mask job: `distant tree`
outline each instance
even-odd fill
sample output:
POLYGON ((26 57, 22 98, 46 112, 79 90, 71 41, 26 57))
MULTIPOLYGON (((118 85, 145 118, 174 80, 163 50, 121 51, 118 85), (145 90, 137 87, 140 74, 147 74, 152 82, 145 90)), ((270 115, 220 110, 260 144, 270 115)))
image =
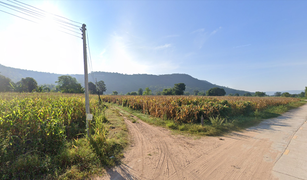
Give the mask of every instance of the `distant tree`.
POLYGON ((27 78, 23 78, 18 82, 16 83, 17 87, 17 90, 20 92, 32 92, 34 89, 34 92, 37 88, 38 87, 37 84, 36 80, 30 77, 25 77, 27 78))
POLYGON ((224 96, 226 93, 224 89, 216 87, 212 88, 207 91, 206 90, 206 95, 209 96, 224 96))
POLYGON ((141 88, 139 88, 138 93, 138 95, 143 95, 143 89, 141 88))
POLYGON ((179 84, 175 84, 173 90, 173 94, 176 95, 183 95, 186 87, 187 86, 183 83, 177 83, 179 84))
POLYGON ((138 95, 138 93, 136 92, 131 92, 130 95, 138 95))
POLYGON ((97 89, 96 85, 92 82, 89 82, 88 85, 88 89, 90 94, 97 94, 97 89))
POLYGON ((143 95, 152 95, 152 94, 151 90, 147 87, 146 86, 144 93, 143 91, 143 95))
POLYGON ((126 95, 130 95, 130 92, 129 92, 127 93, 126 94, 126 95))
POLYGON ((231 93, 229 94, 227 95, 229 96, 235 96, 231 93))
POLYGON ((266 96, 266 94, 267 93, 263 92, 256 91, 255 94, 255 96, 262 97, 266 96))
POLYGON ((184 92, 184 95, 189 96, 190 94, 190 92, 184 92))
POLYGON ((161 91, 157 91, 156 94, 157 95, 162 95, 162 92, 161 91))
POLYGON ((274 96, 279 97, 280 97, 282 93, 280 92, 276 92, 275 91, 274 96))
POLYGON ((204 92, 198 92, 198 96, 206 96, 206 93, 204 92))
POLYGON ((305 87, 305 97, 307 97, 307 87, 305 87))
POLYGON ((2 75, 0 75, 0 92, 4 92, 11 91, 12 89, 11 83, 12 83, 10 79, 2 75))
POLYGON ((200 90, 194 90, 194 95, 198 95, 199 91, 200 90))
POLYGON ((36 92, 43 92, 43 85, 37 87, 36 92))
POLYGON ((162 94, 163 95, 173 95, 173 89, 171 88, 167 88, 169 89, 163 89, 162 94))
POLYGON ((305 95, 304 91, 303 93, 302 91, 299 95, 300 98, 303 98, 305 95))
POLYGON ((118 92, 117 91, 113 91, 112 94, 113 95, 118 95, 118 92))
POLYGON ((235 93, 234 96, 241 96, 237 93, 235 93))
POLYGON ((246 94, 245 92, 243 96, 252 96, 252 94, 248 92, 246 94))
POLYGON ((76 78, 67 75, 63 75, 63 76, 58 77, 58 81, 55 82, 58 84, 57 87, 62 93, 84 93, 84 91, 80 83, 77 82, 76 78))
POLYGON ((283 92, 281 96, 284 97, 291 97, 291 94, 288 92, 284 92, 284 94, 283 92))
POLYGON ((97 82, 96 85, 96 86, 99 91, 99 93, 103 94, 103 91, 104 93, 107 89, 105 84, 104 81, 101 80, 97 82))

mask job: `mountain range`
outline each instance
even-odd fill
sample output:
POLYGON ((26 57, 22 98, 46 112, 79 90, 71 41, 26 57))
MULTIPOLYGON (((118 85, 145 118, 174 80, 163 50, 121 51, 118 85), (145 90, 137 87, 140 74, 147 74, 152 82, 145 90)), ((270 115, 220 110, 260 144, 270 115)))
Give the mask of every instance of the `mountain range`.
MULTIPOLYGON (((186 92, 193 94, 194 90, 197 90, 201 92, 205 92, 209 89, 214 87, 218 87, 223 88, 226 92, 226 94, 233 94, 237 93, 241 95, 249 91, 238 90, 213 84, 207 81, 197 79, 187 74, 172 74, 160 75, 138 74, 129 75, 125 74, 105 72, 93 72, 89 74, 89 81, 93 82, 102 80, 106 83, 107 90, 104 94, 110 94, 114 91, 116 91, 120 94, 125 94, 129 92, 136 91, 140 88, 144 89, 148 86, 154 94, 159 91, 161 91, 165 88, 170 88, 174 86, 174 84, 181 83, 186 83, 186 92)), ((0 64, 0 74, 10 78, 13 82, 17 82, 21 80, 21 78, 30 77, 34 78, 37 81, 38 85, 51 84, 55 84, 59 77, 65 74, 58 74, 26 70, 9 67, 4 66, 0 64)), ((70 76, 75 77, 80 84, 84 85, 84 75, 74 74, 70 74, 70 76)))

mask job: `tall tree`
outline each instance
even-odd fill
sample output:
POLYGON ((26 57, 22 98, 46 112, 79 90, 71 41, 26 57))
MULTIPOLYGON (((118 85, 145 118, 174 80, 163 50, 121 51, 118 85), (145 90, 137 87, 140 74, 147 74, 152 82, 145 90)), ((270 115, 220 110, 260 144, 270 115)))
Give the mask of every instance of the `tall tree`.
POLYGON ((138 93, 138 95, 143 95, 143 89, 141 88, 139 88, 138 93))
POLYGON ((91 82, 89 82, 88 85, 89 90, 90 94, 97 94, 97 88, 95 84, 91 82))
POLYGON ((152 95, 152 94, 151 90, 147 87, 146 86, 144 93, 143 91, 143 95, 152 95))
POLYGON ((37 89, 38 85, 37 87, 37 83, 35 79, 30 77, 25 77, 27 78, 23 78, 18 82, 16 83, 17 87, 17 90, 20 92, 32 92, 32 91, 37 89))
POLYGON ((307 97, 307 87, 305 87, 305 97, 307 97))
POLYGON ((84 93, 84 91, 80 83, 77 82, 76 78, 70 77, 72 76, 64 75, 59 77, 58 76, 58 81, 56 81, 58 89, 62 92, 65 93, 84 93))
POLYGON ((177 83, 179 84, 175 84, 173 89, 174 93, 174 95, 183 95, 186 87, 187 86, 183 83, 177 83))
POLYGON ((2 75, 0 75, 0 92, 12 91, 10 90, 12 90, 11 83, 12 83, 10 79, 2 75))
POLYGON ((216 87, 212 88, 207 91, 206 90, 206 95, 209 96, 224 96, 226 93, 224 89, 216 87))
POLYGON ((105 84, 104 81, 101 80, 96 83, 97 88, 102 95, 104 91, 105 92, 107 89, 105 84))

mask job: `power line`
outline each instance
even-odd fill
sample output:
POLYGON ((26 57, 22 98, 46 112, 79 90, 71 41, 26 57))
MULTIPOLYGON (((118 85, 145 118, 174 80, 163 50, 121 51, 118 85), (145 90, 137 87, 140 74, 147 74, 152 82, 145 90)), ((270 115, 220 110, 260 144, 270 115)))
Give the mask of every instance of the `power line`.
MULTIPOLYGON (((31 17, 32 18, 34 18, 40 21, 44 21, 44 18, 48 17, 40 14, 37 15, 41 16, 40 17, 33 15, 32 16, 33 12, 30 11, 30 12, 27 10, 23 10, 25 9, 16 6, 5 3, 4 3, 0 1, 0 6, 2 6, 12 10, 16 11, 20 13, 31 17), (10 7, 6 7, 8 6, 12 6, 10 7), (17 9, 13 9, 14 7, 15 8, 17 9), (21 9, 19 10, 15 10, 18 9, 21 9), (27 13, 32 13, 30 14, 27 13), (12 9, 11 7, 12 7, 13 7, 12 9)), ((70 27, 64 24, 58 24, 63 28, 67 30, 72 32, 77 33, 79 34, 80 32, 73 31, 74 28, 72 27, 70 27), (70 28, 72 29, 69 29, 70 28)), ((34 12, 34 14, 38 14, 37 13, 34 12)), ((62 21, 61 23, 63 23, 62 21)))
POLYGON ((88 48, 89 56, 89 61, 91 74, 93 81, 95 80, 93 72, 92 61, 90 47, 89 39, 88 34, 88 28, 86 33, 87 39, 88 48))
MULTIPOLYGON (((10 14, 10 15, 26 20, 37 24, 41 24, 40 23, 26 18, 20 16, 7 12, 0 9, 0 11, 6 13, 6 14, 10 14)), ((73 36, 80 38, 82 37, 80 36, 79 36, 66 32, 62 30, 57 29, 55 29, 59 31, 67 34, 73 36)))
POLYGON ((9 1, 16 4, 19 3, 25 6, 27 6, 33 9, 35 9, 39 11, 41 11, 48 14, 55 16, 60 18, 65 19, 72 22, 77 23, 82 25, 82 23, 68 19, 68 18, 54 14, 41 9, 35 7, 21 2, 16 0, 11 1, 13 0, 7 0, 9 1))

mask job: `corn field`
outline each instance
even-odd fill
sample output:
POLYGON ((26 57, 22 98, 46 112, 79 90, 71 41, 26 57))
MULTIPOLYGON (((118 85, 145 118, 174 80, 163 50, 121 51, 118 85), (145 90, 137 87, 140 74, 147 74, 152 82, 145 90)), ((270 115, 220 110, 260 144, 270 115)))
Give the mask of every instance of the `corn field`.
POLYGON ((113 103, 136 110, 141 110, 144 114, 148 114, 155 117, 174 120, 177 123, 195 123, 200 122, 201 115, 205 119, 209 119, 211 117, 215 117, 219 116, 224 117, 228 117, 242 115, 246 115, 257 110, 260 111, 265 109, 271 106, 285 105, 289 103, 299 101, 299 99, 295 98, 269 97, 229 97, 225 96, 221 97, 210 97, 188 96, 103 96, 102 99, 104 102, 113 103))

